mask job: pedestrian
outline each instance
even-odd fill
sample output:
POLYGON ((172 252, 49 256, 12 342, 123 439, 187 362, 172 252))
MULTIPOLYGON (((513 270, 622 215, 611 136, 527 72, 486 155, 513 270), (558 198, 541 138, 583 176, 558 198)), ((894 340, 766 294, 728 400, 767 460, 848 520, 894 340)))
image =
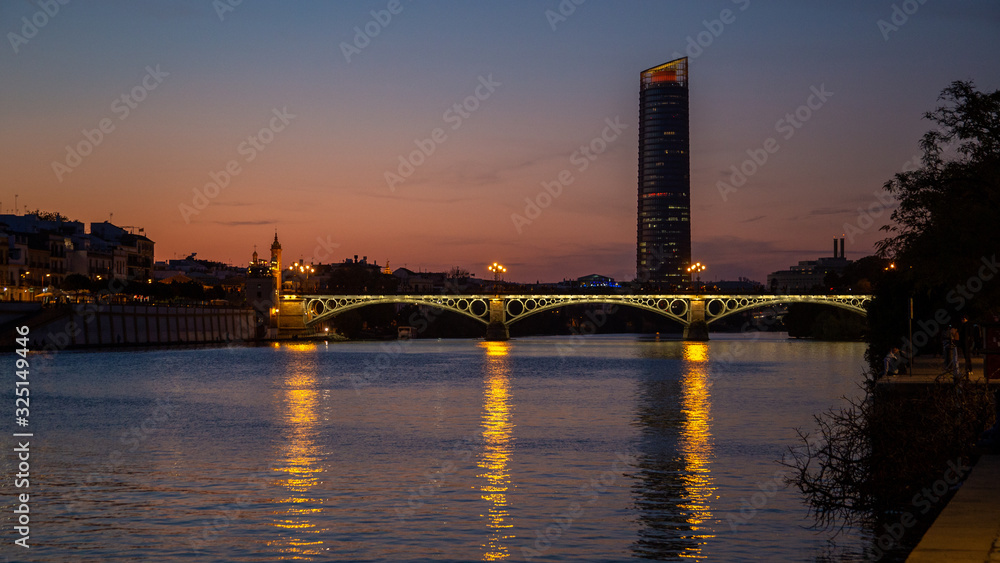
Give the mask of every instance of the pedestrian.
POLYGON ((953 326, 949 325, 948 330, 949 345, 948 346, 948 360, 949 362, 947 370, 952 372, 954 380, 957 382, 959 377, 958 350, 960 336, 957 328, 953 326))
POLYGON ((900 349, 897 347, 892 347, 886 355, 884 359, 884 364, 883 377, 897 374, 900 361, 900 349))
POLYGON ((971 355, 973 343, 972 326, 967 316, 963 316, 959 325, 959 345, 961 348, 964 359, 965 368, 964 372, 967 378, 972 372, 972 364, 971 355))

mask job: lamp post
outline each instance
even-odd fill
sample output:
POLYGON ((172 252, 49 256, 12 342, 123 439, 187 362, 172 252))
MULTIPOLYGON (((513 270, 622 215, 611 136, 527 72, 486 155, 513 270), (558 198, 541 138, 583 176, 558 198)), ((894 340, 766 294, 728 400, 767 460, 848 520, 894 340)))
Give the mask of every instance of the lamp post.
POLYGON ((696 276, 698 284, 700 285, 700 273, 706 269, 706 265, 699 262, 697 262, 687 268, 687 272, 696 276))
POLYGON ((299 274, 299 291, 308 291, 308 285, 309 275, 315 273, 315 270, 313 266, 298 262, 296 262, 288 268, 293 272, 297 271, 299 274), (303 275, 305 278, 305 284, 301 280, 303 275))
POLYGON ((488 270, 494 273, 494 293, 498 295, 498 284, 501 278, 501 274, 506 273, 506 268, 496 262, 488 267, 488 270))
POLYGON ((488 266, 488 270, 494 273, 494 289, 495 297, 490 300, 489 309, 489 321, 486 331, 485 340, 490 341, 505 341, 509 339, 509 333, 505 321, 505 305, 504 300, 499 297, 498 285, 503 273, 506 273, 506 268, 495 261, 492 265, 488 266))

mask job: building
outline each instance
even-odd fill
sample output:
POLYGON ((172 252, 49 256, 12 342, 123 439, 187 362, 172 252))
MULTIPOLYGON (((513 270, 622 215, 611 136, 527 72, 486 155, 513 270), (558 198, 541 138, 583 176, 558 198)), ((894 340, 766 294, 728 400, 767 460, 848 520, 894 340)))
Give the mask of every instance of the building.
POLYGON ((686 270, 691 260, 689 131, 688 58, 680 58, 643 71, 640 75, 637 236, 637 279, 642 282, 681 284, 688 279, 686 270))
POLYGON ((575 286, 582 288, 621 288, 620 284, 610 277, 596 274, 589 275, 577 278, 575 286))
POLYGON ((116 279, 123 279, 143 281, 152 281, 154 260, 154 243, 144 235, 144 229, 138 229, 138 235, 133 227, 119 227, 106 221, 101 223, 91 223, 91 236, 99 239, 112 246, 112 276, 116 279))
POLYGON ((833 240, 834 257, 822 257, 815 260, 802 261, 786 270, 772 272, 767 278, 767 288, 775 292, 808 291, 824 287, 826 276, 832 272, 840 275, 846 266, 852 262, 844 257, 844 238, 833 240))
POLYGON ((256 338, 262 338, 268 335, 272 326, 278 304, 277 299, 277 280, 271 261, 260 259, 256 249, 246 272, 244 296, 247 304, 254 309, 256 322, 256 338))
POLYGON ((14 286, 12 291, 4 291, 3 300, 32 300, 60 287, 67 274, 79 274, 97 281, 112 279, 146 281, 152 279, 154 248, 154 242, 145 236, 142 229, 116 226, 108 222, 90 224, 90 232, 85 232, 83 223, 70 220, 58 213, 34 213, 24 215, 0 214, 0 239, 6 239, 4 244, 0 242, 0 275, 7 286, 14 286))

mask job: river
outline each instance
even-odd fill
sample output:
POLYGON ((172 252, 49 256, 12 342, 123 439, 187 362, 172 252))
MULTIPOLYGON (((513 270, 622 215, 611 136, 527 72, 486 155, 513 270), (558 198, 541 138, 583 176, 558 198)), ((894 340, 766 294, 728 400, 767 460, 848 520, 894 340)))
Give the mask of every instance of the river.
MULTIPOLYGON (((2 555, 17 561, 117 561, 134 560, 255 561, 514 560, 547 561, 609 561, 655 559, 806 561, 863 560, 870 538, 849 532, 835 538, 812 531, 799 493, 783 484, 788 472, 776 462, 797 440, 795 428, 813 428, 812 415, 843 404, 842 396, 858 394, 864 344, 788 340, 783 334, 717 335, 708 343, 661 341, 632 335, 524 338, 501 343, 469 340, 338 343, 286 343, 263 346, 62 352, 46 359, 34 355, 31 388, 31 549, 16 547, 9 532, 2 555)), ((5 484, 4 530, 14 525, 12 486, 15 460, 11 452, 3 457, 5 484)))

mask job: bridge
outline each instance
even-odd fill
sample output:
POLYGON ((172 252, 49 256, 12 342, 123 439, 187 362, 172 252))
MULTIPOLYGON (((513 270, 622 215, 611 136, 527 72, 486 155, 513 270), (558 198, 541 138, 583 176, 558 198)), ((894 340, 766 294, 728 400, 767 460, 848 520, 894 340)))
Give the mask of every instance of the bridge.
POLYGON ((674 320, 684 328, 684 338, 690 340, 708 340, 708 324, 730 315, 753 309, 792 303, 813 303, 841 308, 865 316, 872 295, 794 295, 772 294, 723 295, 661 294, 499 295, 463 295, 434 294, 426 295, 282 295, 282 316, 301 314, 301 326, 308 330, 346 311, 372 305, 401 303, 432 307, 464 315, 485 324, 487 340, 506 340, 509 336, 508 327, 513 323, 538 313, 571 305, 600 305, 627 306, 649 311, 674 320))

